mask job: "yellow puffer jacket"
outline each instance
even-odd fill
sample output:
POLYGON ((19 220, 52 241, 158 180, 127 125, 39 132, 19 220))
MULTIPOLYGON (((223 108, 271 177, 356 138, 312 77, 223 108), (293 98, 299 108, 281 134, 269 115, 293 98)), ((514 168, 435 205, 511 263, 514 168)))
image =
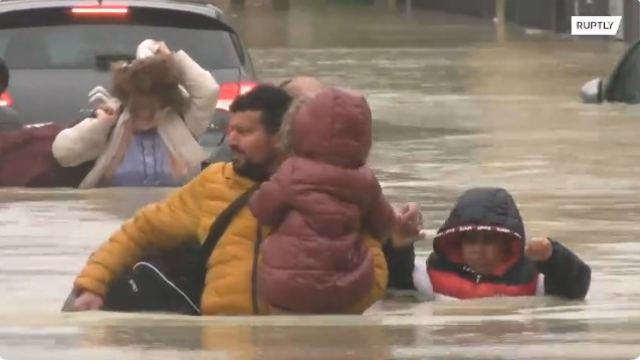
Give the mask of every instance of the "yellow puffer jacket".
MULTIPOLYGON (((104 296, 111 281, 139 260, 144 250, 154 247, 165 250, 176 248, 183 242, 196 238, 203 242, 215 218, 237 197, 254 185, 252 181, 235 174, 231 163, 219 163, 209 167, 187 185, 174 193, 165 201, 149 205, 142 209, 92 255, 75 281, 75 287, 104 296)), ((269 312, 268 308, 256 300, 255 277, 256 262, 255 257, 259 249, 257 240, 258 223, 247 207, 237 214, 220 240, 208 261, 205 287, 201 303, 202 313, 206 315, 235 315, 264 314, 269 312)), ((344 309, 344 313, 361 313, 383 296, 387 283, 387 268, 380 242, 367 236, 366 242, 374 258, 375 272, 375 281, 368 296, 350 308, 344 309)), ((267 235, 263 228, 263 239, 267 235)))

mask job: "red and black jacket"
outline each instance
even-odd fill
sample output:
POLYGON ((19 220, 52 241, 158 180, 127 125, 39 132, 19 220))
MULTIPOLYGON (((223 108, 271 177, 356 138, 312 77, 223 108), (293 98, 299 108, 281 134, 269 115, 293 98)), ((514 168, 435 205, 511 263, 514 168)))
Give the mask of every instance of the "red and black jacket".
POLYGON ((475 188, 465 192, 459 199, 445 222, 434 239, 434 250, 426 260, 415 260, 414 249, 395 249, 390 246, 385 246, 385 255, 389 268, 389 287, 400 289, 416 289, 424 293, 432 292, 433 296, 441 295, 460 299, 499 296, 553 295, 571 299, 581 299, 585 297, 590 284, 590 268, 574 254, 560 243, 552 240, 553 251, 550 259, 543 262, 533 262, 524 256, 525 233, 524 226, 517 207, 512 197, 506 190, 497 188, 475 188), (460 234, 466 231, 485 231, 498 232, 509 235, 512 240, 511 258, 492 275, 479 275, 463 263, 460 248, 460 234))

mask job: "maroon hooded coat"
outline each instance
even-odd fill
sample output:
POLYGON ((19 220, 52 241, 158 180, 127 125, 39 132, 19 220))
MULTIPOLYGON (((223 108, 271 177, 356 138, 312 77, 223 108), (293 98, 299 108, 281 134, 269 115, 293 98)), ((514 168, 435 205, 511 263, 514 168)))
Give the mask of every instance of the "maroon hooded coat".
POLYGON ((372 142, 372 121, 369 107, 364 97, 333 88, 318 94, 298 110, 292 124, 292 145, 294 155, 287 159, 270 180, 262 184, 250 201, 250 209, 262 225, 273 226, 275 231, 261 245, 261 264, 258 275, 260 293, 269 304, 281 309, 301 313, 332 313, 348 308, 366 295, 373 284, 373 260, 363 242, 362 229, 381 240, 390 234, 395 217, 394 211, 382 194, 380 185, 372 171, 365 165, 372 142))

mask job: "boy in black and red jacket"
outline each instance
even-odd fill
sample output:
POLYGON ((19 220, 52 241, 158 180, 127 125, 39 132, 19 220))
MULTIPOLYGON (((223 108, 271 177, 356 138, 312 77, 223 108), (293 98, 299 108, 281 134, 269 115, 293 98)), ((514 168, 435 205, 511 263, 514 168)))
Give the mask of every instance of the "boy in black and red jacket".
POLYGON ((465 192, 458 200, 448 218, 438 232, 433 242, 433 251, 427 260, 415 260, 413 247, 398 249, 391 246, 385 247, 385 255, 389 268, 389 289, 414 289, 430 300, 445 298, 466 299, 501 296, 520 296, 549 295, 572 299, 583 299, 589 290, 591 269, 570 250, 557 241, 546 238, 533 239, 526 242, 523 222, 513 198, 506 190, 497 188, 475 188, 465 192))

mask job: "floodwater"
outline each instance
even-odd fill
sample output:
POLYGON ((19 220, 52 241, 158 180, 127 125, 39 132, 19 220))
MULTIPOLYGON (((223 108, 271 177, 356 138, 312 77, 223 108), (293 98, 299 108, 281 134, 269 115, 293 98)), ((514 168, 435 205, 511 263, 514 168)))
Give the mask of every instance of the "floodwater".
MULTIPOLYGON (((59 314, 59 310, 73 279, 91 251, 139 207, 168 193, 166 189, 44 190, 0 189, 0 358, 9 359, 299 359, 400 359, 455 358, 509 359, 520 358, 630 359, 640 356, 640 264, 640 223, 640 146, 636 134, 640 132, 640 108, 626 105, 582 105, 577 95, 582 83, 596 76, 607 76, 627 46, 621 42, 576 38, 517 28, 500 28, 490 21, 433 13, 392 13, 371 9, 311 10, 294 7, 289 13, 270 13, 254 10, 231 17, 252 49, 252 57, 262 78, 276 82, 294 74, 307 74, 366 92, 375 116, 375 142, 371 160, 391 200, 420 202, 430 234, 440 225, 459 193, 472 186, 502 186, 511 191, 520 206, 528 236, 549 236, 566 244, 593 267, 592 286, 585 302, 570 302, 547 298, 499 299, 460 302, 418 303, 409 298, 387 299, 362 316, 184 318, 172 316, 97 313, 59 314)), ((418 245, 422 256, 428 254, 429 242, 418 245)))

